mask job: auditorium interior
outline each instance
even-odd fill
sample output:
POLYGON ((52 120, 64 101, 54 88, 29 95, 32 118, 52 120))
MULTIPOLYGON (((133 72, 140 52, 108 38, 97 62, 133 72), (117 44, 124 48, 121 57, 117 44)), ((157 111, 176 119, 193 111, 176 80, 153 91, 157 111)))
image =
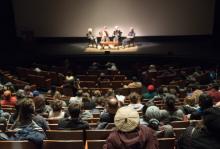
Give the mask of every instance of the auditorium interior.
POLYGON ((140 120, 137 127, 138 131, 143 125, 156 133, 156 140, 152 149, 184 149, 189 147, 196 149, 208 147, 207 142, 216 143, 213 149, 219 149, 220 145, 218 141, 219 135, 214 135, 213 128, 220 131, 219 127, 212 125, 210 115, 214 113, 216 117, 214 121, 220 125, 220 12, 220 2, 216 0, 189 0, 185 1, 171 0, 113 0, 109 1, 97 0, 9 0, 0 0, 0 37, 0 95, 0 149, 57 149, 61 148, 66 149, 74 148, 85 149, 117 148, 116 144, 120 142, 123 148, 134 149, 136 144, 140 149, 149 147, 141 143, 142 138, 130 146, 111 137, 117 133, 129 135, 129 132, 123 132, 116 122, 117 111, 113 114, 108 111, 113 103, 111 101, 117 100, 117 110, 126 107, 133 107, 140 120), (31 122, 38 115, 44 119, 47 127, 38 131, 44 136, 38 144, 29 138, 21 139, 16 138, 19 134, 13 127, 23 124, 19 121, 23 115, 22 111, 27 101, 34 103, 34 111, 31 116, 31 122), (74 120, 71 114, 73 105, 79 104, 80 113, 77 118, 82 125, 88 125, 88 128, 70 128, 61 127, 66 119, 74 120), (212 137, 195 135, 195 140, 191 137, 193 144, 187 144, 185 138, 189 127, 196 127, 202 123, 212 137), (184 115, 179 119, 170 116, 169 120, 164 118, 161 111, 169 111, 169 99, 174 97, 174 110, 180 110, 184 115), (158 120, 158 128, 154 128, 146 117, 153 116, 147 113, 151 106, 156 107, 161 112, 158 120), (37 113, 37 102, 42 102, 49 107, 49 111, 42 113, 37 113), (167 124, 172 128, 173 135, 167 135, 166 130, 158 131, 167 124), (61 117, 53 118, 54 109, 59 108, 61 102, 60 113, 61 117), (130 29, 134 29, 135 35, 130 43, 130 29), (116 28, 120 30, 120 37, 116 38, 115 32, 116 28), (103 42, 103 32, 109 39, 103 42), (197 143, 206 137, 209 139, 203 143, 197 143), (87 34, 92 30, 92 41, 87 34), (205 107, 203 110, 202 103, 206 99, 205 107), (110 115, 106 121, 106 113, 110 115), (80 101, 75 102, 80 95, 80 101), (140 110, 135 109, 141 105, 140 110), (101 128, 105 123, 106 127, 101 128), (215 141, 210 141, 210 137, 215 141))

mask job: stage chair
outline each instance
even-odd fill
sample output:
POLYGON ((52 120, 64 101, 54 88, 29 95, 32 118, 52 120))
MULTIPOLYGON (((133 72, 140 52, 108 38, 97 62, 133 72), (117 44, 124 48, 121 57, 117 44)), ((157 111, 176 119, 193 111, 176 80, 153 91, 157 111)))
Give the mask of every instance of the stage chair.
POLYGON ((37 146, 31 142, 27 141, 0 141, 0 148, 3 149, 37 149, 37 146))
POLYGON ((186 129, 187 128, 173 128, 173 130, 175 134, 175 138, 178 140, 183 133, 186 129))
POLYGON ((107 139, 109 135, 112 131, 111 129, 107 130, 88 130, 84 131, 86 132, 86 139, 89 140, 106 140, 107 139))
POLYGON ((82 140, 44 140, 43 143, 43 149, 84 149, 84 144, 82 140))
POLYGON ((83 130, 47 130, 46 133, 47 139, 50 140, 82 140, 84 139, 83 130))
POLYGON ((173 121, 169 124, 174 128, 186 128, 190 125, 190 121, 173 121))
POLYGON ((159 145, 159 149, 174 149, 175 145, 175 138, 160 138, 158 139, 159 145))
POLYGON ((86 142, 85 149, 102 149, 104 144, 105 144, 106 140, 86 140, 86 142))
POLYGON ((134 47, 135 45, 135 38, 132 38, 128 43, 128 47, 134 47))

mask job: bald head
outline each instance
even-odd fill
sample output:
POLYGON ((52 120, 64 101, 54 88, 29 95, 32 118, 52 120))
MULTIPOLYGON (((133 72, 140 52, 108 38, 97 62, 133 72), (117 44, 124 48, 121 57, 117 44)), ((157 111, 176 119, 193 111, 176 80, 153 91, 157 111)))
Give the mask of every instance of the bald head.
POLYGON ((9 90, 4 91, 4 92, 3 96, 4 94, 4 99, 9 100, 11 97, 11 91, 9 90))

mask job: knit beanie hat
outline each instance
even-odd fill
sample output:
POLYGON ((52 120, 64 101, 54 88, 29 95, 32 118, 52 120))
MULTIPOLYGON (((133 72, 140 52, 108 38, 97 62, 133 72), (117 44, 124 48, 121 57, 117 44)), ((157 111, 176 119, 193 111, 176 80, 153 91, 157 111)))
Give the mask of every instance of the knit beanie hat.
POLYGON ((147 90, 151 92, 155 90, 155 89, 154 85, 148 85, 147 88, 147 90))
POLYGON ((137 111, 130 107, 123 107, 119 109, 118 110, 115 116, 114 121, 116 128, 123 132, 130 132, 134 130, 134 129, 138 127, 139 123, 139 115, 137 111))

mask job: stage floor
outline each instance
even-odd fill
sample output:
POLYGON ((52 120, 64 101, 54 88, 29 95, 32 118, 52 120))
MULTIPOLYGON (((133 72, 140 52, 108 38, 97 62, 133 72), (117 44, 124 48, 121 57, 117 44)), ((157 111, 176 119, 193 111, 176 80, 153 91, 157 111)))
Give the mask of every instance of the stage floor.
POLYGON ((34 46, 34 50, 30 52, 38 52, 36 53, 40 55, 57 56, 66 56, 87 55, 85 56, 94 55, 101 55, 109 53, 110 52, 111 55, 146 55, 165 56, 169 55, 175 56, 202 57, 212 56, 215 57, 215 53, 209 51, 213 48, 211 44, 206 42, 185 42, 181 41, 183 42, 136 42, 136 46, 123 49, 122 48, 116 49, 107 48, 103 49, 89 48, 87 43, 50 43, 38 44, 34 46), (106 51, 109 51, 109 52, 106 53, 106 51))

